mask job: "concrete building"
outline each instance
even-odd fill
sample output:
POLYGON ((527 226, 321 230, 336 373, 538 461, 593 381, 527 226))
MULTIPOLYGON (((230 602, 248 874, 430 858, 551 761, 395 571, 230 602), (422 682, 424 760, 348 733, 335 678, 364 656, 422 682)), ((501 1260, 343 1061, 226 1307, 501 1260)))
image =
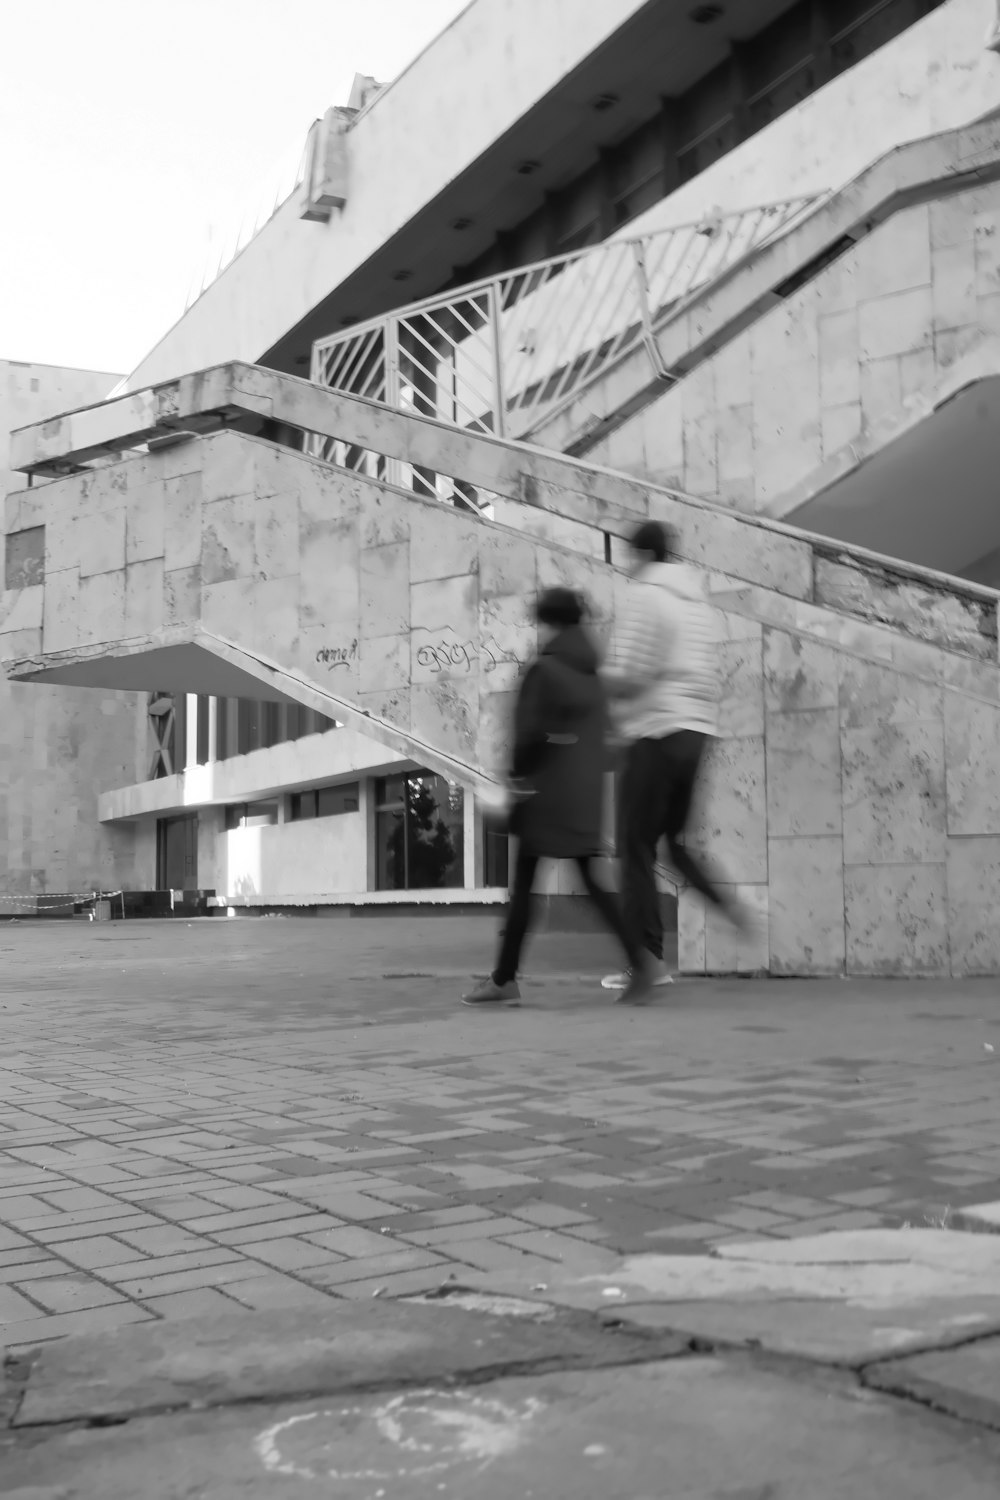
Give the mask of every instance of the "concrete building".
MULTIPOLYGON (((0 913, 22 914, 65 904, 65 894, 110 888, 130 871, 133 829, 99 821, 99 796, 134 775, 140 736, 145 734, 144 716, 137 713, 134 695, 44 687, 40 692, 0 676, 0 913)), ((0 485, 4 494, 24 484, 8 467, 8 435, 11 430, 77 407, 103 400, 121 377, 117 374, 0 359, 0 485)), ((11 595, 0 606, 0 620, 5 618, 11 595)), ((17 574, 7 571, 6 584, 17 583, 17 574)))
POLYGON ((13 462, 36 486, 9 497, 3 653, 18 681, 144 694, 154 748, 99 799, 102 824, 131 833, 121 875, 140 887, 212 887, 223 904, 316 906, 500 899, 507 851, 484 820, 518 666, 533 647, 525 597, 548 580, 584 581, 605 624, 615 617, 620 540, 640 514, 670 516, 715 593, 726 625, 724 733, 704 814, 705 829, 744 895, 767 919, 754 951, 739 949, 682 892, 679 936, 684 970, 996 972, 1000 954, 988 916, 1000 894, 1000 814, 996 812, 997 595, 1000 525, 988 490, 995 456, 1000 222, 1000 61, 990 0, 747 0, 739 5, 643 0, 475 0, 402 76, 381 89, 370 80, 313 127, 289 193, 102 409, 17 435, 13 462))

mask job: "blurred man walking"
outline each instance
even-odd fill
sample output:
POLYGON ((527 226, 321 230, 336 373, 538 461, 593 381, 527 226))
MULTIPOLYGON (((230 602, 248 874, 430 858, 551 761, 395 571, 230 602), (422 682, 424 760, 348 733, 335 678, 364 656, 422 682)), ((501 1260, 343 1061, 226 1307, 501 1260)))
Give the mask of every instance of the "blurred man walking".
MULTIPOLYGON (((740 906, 720 891, 700 862, 683 843, 706 750, 718 730, 718 635, 714 611, 707 601, 696 572, 676 560, 676 540, 661 523, 649 520, 638 529, 631 541, 632 577, 620 615, 605 678, 610 696, 616 701, 618 729, 627 746, 619 818, 623 902, 631 938, 649 955, 653 985, 669 983, 671 978, 663 957, 663 923, 655 870, 658 841, 665 838, 671 862, 680 876, 743 931, 748 921, 740 906)), ((606 977, 604 987, 625 989, 621 999, 634 1003, 648 998, 648 989, 637 997, 628 992, 629 972, 606 977)))

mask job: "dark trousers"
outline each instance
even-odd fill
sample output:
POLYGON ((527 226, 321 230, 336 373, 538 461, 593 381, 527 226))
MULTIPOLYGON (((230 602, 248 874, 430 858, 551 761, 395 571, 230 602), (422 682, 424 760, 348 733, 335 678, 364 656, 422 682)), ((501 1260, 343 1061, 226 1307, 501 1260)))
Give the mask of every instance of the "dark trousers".
POLYGON ((683 730, 663 737, 636 741, 628 749, 621 789, 620 847, 624 909, 628 915, 632 939, 660 960, 663 955, 663 922, 655 875, 657 845, 665 837, 671 862, 679 875, 714 905, 724 906, 723 899, 696 858, 680 842, 688 822, 707 737, 693 730, 683 730))
MULTIPOLYGON (((540 858, 519 848, 497 965, 492 977, 498 985, 513 982, 517 975, 523 943, 530 927, 533 887, 540 858)), ((576 860, 588 896, 607 926, 621 942, 630 968, 639 957, 638 945, 632 941, 616 898, 595 881, 591 857, 581 857, 576 860)))

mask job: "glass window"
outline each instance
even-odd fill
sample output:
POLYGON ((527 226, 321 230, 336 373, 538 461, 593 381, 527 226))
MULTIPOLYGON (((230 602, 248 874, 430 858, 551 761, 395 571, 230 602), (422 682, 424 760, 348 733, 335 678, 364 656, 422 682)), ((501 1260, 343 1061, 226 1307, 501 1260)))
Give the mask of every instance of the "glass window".
POLYGON ((484 885, 489 888, 507 888, 509 883, 509 839, 506 832, 487 826, 484 829, 484 885))
POLYGON ((290 821, 301 821, 316 818, 316 794, 312 790, 306 792, 291 794, 289 806, 289 815, 290 821))
POLYGON ((898 35, 912 20, 912 0, 887 0, 882 5, 870 7, 867 15, 848 30, 839 34, 833 42, 831 48, 832 71, 835 76, 847 70, 898 35))
POLYGON ((278 819, 278 804, 275 800, 254 803, 229 805, 226 809, 226 830, 241 828, 277 825, 278 819))
POLYGON ((358 812, 360 805, 360 789, 357 782, 337 784, 318 789, 292 794, 289 801, 289 821, 298 821, 358 812))
POLYGON ((322 788, 317 791, 317 816, 321 817, 358 812, 360 800, 358 783, 349 783, 322 788))
POLYGON ((464 884, 464 794, 461 787, 429 772, 419 771, 408 775, 382 779, 376 783, 376 888, 382 890, 458 888, 464 884))
POLYGON ((810 96, 816 89, 816 74, 813 62, 809 60, 751 100, 748 107, 748 118, 751 131, 760 130, 810 96))
POLYGON ((731 116, 722 121, 702 138, 683 149, 677 156, 679 178, 683 182, 689 181, 727 154, 738 144, 738 139, 735 119, 731 116))

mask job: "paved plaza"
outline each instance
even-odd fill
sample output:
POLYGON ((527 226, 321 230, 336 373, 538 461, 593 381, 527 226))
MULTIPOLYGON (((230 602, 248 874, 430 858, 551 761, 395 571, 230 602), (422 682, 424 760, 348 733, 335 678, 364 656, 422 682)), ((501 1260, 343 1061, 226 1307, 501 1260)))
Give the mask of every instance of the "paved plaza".
POLYGON ((542 934, 530 952, 523 1008, 482 1014, 456 1004, 470 977, 488 968, 496 918, 402 917, 381 913, 363 918, 0 924, 0 1318, 8 1349, 148 1320, 316 1308, 332 1300, 403 1296, 494 1273, 507 1286, 542 1287, 556 1267, 603 1270, 618 1252, 687 1253, 737 1238, 798 1236, 829 1230, 946 1222, 956 1208, 1000 1197, 1000 1001, 995 981, 679 981, 641 1011, 615 1007, 597 979, 616 959, 609 940, 592 934, 542 934))

